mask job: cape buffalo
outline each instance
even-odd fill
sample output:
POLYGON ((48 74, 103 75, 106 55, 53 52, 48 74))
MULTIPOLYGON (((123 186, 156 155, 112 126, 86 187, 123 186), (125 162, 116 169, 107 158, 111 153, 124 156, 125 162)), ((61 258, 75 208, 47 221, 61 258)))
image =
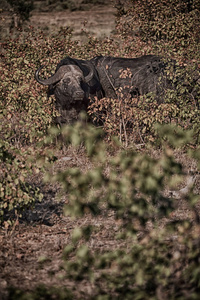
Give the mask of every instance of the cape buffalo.
MULTIPOLYGON (((89 60, 80 60, 67 57, 60 62, 57 66, 55 74, 49 78, 40 80, 39 73, 43 66, 38 69, 35 74, 36 80, 41 84, 49 86, 49 94, 54 94, 56 99, 56 105, 61 114, 61 118, 57 120, 60 123, 71 123, 78 118, 80 111, 87 109, 90 100, 95 96, 99 99, 104 97, 111 98, 117 98, 120 92, 124 96, 134 97, 151 93, 153 93, 159 103, 163 102, 166 89, 176 89, 181 83, 184 87, 185 75, 180 72, 174 60, 165 60, 164 58, 154 55, 145 55, 137 58, 124 58, 104 56, 99 56, 89 60)), ((199 94, 198 82, 199 80, 199 71, 195 80, 190 84, 185 84, 187 92, 194 100, 194 93, 199 94)))
POLYGON ((60 124, 63 123, 71 123, 79 118, 79 114, 82 110, 86 110, 89 102, 89 98, 96 96, 99 98, 103 98, 103 93, 98 77, 96 70, 92 63, 89 62, 91 61, 74 59, 67 57, 58 64, 54 75, 46 79, 41 79, 39 76, 40 71, 45 66, 41 66, 35 73, 35 78, 40 84, 49 86, 48 95, 54 94, 56 99, 56 107, 60 113, 60 117, 56 118, 56 122, 60 124))

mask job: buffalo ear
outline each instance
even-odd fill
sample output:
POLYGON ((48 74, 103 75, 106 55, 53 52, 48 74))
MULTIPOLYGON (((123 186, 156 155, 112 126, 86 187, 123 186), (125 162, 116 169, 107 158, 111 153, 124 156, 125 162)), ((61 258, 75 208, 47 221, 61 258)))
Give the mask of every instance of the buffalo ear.
POLYGON ((48 90, 48 97, 52 95, 54 95, 54 93, 55 87, 53 85, 49 85, 48 90))

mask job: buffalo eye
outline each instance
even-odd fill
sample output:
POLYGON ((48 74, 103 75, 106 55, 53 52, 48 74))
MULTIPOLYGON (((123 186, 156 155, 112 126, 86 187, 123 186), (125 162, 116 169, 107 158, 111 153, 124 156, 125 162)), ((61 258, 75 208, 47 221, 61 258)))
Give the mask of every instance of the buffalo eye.
POLYGON ((68 85, 69 83, 70 85, 71 79, 69 78, 65 78, 63 81, 64 83, 68 85))
POLYGON ((81 76, 77 78, 79 82, 84 81, 84 77, 81 76))

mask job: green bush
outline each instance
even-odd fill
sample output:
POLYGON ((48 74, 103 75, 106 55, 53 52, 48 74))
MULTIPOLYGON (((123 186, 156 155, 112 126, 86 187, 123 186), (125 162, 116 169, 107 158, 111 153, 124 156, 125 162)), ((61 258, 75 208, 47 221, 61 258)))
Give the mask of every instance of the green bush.
MULTIPOLYGON (((8 39, 2 43, 1 64, 1 76, 0 99, 0 149, 1 153, 0 160, 1 171, 0 180, 0 196, 1 222, 4 221, 5 214, 15 211, 15 214, 19 216, 21 210, 33 204, 37 199, 41 200, 42 196, 38 189, 30 184, 30 176, 39 172, 36 162, 36 157, 45 149, 40 150, 38 143, 43 141, 47 133, 47 129, 51 126, 55 112, 52 99, 48 99, 41 87, 35 88, 34 72, 37 67, 37 62, 41 55, 41 35, 39 36, 30 30, 26 37, 20 31, 18 36, 12 39, 8 39)), ((49 51, 43 43, 44 52, 49 51)), ((10 214, 10 222, 12 219, 13 214, 10 214)))
MULTIPOLYGON (((12 221, 21 216, 21 212, 28 207, 33 206, 36 200, 41 201, 42 195, 37 187, 33 186, 28 180, 28 177, 32 174, 38 174, 39 170, 36 165, 36 161, 33 161, 33 156, 32 149, 24 150, 21 151, 10 145, 7 141, 0 139, 0 164, 1 168, 0 173, 0 224, 4 222, 5 227, 12 225, 12 221)), ((2 129, 1 125, 0 129, 2 129)))
MULTIPOLYGON (((199 239, 198 235, 199 217, 195 209, 200 197, 193 192, 193 185, 187 187, 184 195, 177 191, 173 197, 170 191, 173 180, 179 182, 184 179, 186 175, 183 165, 175 160, 172 149, 189 143, 194 139, 191 131, 186 132, 173 126, 166 125, 157 128, 161 139, 164 143, 163 153, 161 157, 156 158, 131 150, 115 151, 113 156, 107 154, 112 150, 102 140, 100 131, 78 122, 75 126, 63 128, 62 133, 63 139, 74 146, 85 145, 87 155, 93 162, 94 167, 87 171, 83 171, 79 168, 69 168, 54 175, 50 174, 46 176, 46 180, 60 183, 64 192, 68 195, 69 202, 64 208, 65 214, 75 217, 87 217, 90 213, 95 216, 100 215, 113 210, 117 224, 121 224, 118 229, 112 233, 119 244, 119 248, 108 250, 101 252, 90 249, 90 239, 95 239, 95 225, 87 224, 87 226, 75 229, 72 235, 71 242, 64 249, 64 261, 63 268, 66 272, 66 277, 73 281, 74 286, 82 281, 92 285, 92 299, 160 299, 160 295, 164 295, 169 299, 197 299, 199 294, 199 239), (188 219, 181 219, 174 221, 165 220, 176 211, 176 201, 179 196, 185 199, 189 208, 193 211, 195 217, 192 222, 188 219), (187 297, 185 293, 187 289, 187 297)), ((198 157, 199 164, 199 151, 195 151, 189 155, 198 157)), ((55 130, 51 132, 51 137, 58 134, 55 130)), ((87 299, 88 295, 83 293, 82 298, 87 299)))

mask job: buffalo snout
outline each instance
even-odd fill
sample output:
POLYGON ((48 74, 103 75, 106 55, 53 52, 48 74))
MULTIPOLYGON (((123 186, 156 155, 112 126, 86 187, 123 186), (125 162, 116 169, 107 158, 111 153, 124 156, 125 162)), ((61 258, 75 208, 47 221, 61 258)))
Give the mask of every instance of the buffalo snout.
POLYGON ((75 90, 73 94, 74 101, 75 100, 83 100, 84 96, 84 91, 82 90, 75 90))

